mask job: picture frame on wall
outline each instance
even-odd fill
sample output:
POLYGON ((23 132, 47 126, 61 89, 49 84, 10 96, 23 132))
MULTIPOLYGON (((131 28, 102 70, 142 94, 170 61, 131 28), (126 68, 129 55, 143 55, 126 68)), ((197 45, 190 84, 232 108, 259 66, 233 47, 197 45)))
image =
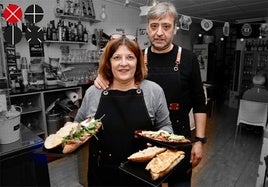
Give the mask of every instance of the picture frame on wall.
POLYGON ((93 1, 91 0, 81 0, 81 5, 84 16, 85 17, 93 18, 95 19, 96 15, 95 17, 95 12, 93 4, 93 1))

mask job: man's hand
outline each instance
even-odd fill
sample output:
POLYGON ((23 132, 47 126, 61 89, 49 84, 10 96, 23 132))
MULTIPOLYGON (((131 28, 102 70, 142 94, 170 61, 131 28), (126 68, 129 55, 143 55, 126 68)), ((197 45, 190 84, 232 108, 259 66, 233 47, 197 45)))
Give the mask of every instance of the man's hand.
POLYGON ((94 81, 95 88, 96 87, 99 89, 107 89, 109 86, 109 81, 105 80, 99 75, 98 75, 96 79, 94 81))
POLYGON ((196 167, 200 162, 202 158, 203 146, 202 148, 203 144, 200 142, 195 142, 193 145, 191 152, 191 158, 192 168, 196 167))

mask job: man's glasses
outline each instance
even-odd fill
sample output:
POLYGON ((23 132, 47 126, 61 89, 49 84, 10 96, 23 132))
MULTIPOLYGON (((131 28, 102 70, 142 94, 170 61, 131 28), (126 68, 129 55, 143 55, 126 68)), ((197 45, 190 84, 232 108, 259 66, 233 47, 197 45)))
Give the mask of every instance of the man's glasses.
POLYGON ((112 34, 110 37, 110 39, 118 39, 122 37, 128 38, 130 40, 136 41, 136 37, 134 35, 128 34, 119 34, 115 33, 117 34, 112 34))

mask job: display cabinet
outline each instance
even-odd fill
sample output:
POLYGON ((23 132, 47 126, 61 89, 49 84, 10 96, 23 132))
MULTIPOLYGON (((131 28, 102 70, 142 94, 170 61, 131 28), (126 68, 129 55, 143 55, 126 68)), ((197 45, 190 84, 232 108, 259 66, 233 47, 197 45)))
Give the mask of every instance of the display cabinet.
POLYGON ((252 87, 252 79, 255 74, 259 71, 261 70, 266 72, 267 74, 268 72, 268 52, 250 51, 245 51, 243 56, 242 57, 242 61, 240 75, 240 84, 239 89, 240 87, 240 93, 244 93, 243 92, 251 87, 252 87))

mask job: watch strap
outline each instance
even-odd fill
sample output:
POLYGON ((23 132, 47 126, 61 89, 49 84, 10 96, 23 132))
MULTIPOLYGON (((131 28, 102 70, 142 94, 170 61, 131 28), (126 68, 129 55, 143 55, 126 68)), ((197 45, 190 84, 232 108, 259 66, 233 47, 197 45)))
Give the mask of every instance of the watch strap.
POLYGON ((199 141, 204 144, 207 142, 207 138, 205 137, 201 138, 199 137, 195 137, 194 141, 197 142, 199 141))

